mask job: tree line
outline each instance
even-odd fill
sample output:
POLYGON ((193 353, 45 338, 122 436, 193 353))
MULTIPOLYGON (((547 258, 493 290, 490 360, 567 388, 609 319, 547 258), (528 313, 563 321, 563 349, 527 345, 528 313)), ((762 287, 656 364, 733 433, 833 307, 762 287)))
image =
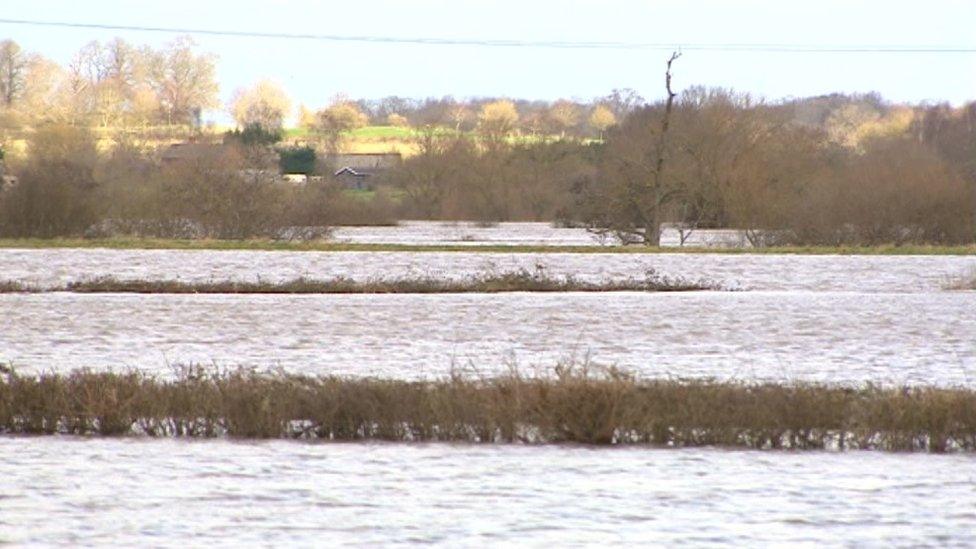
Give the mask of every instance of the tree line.
POLYGON ((976 241, 976 104, 891 104, 876 94, 835 95, 771 102, 723 89, 692 87, 672 92, 669 67, 666 99, 650 103, 626 89, 595 100, 539 102, 501 98, 458 100, 452 98, 356 100, 341 96, 316 112, 299 105, 296 118, 308 131, 301 146, 281 140, 293 104, 283 89, 265 80, 235 93, 228 107, 240 129, 221 137, 224 143, 187 162, 162 163, 160 151, 121 132, 110 148, 100 150, 90 128, 115 124, 197 124, 201 110, 215 105, 214 60, 183 38, 157 51, 116 41, 86 46, 65 72, 68 91, 36 76, 50 62, 23 53, 10 41, 0 44, 0 94, 5 120, 31 126, 25 155, 7 163, 20 184, 0 193, 0 234, 8 236, 90 235, 125 232, 153 236, 212 236, 226 238, 319 234, 306 228, 343 224, 391 223, 398 219, 472 220, 487 223, 518 220, 546 221, 589 228, 629 243, 657 244, 663 223, 679 227, 684 235, 706 228, 739 228, 754 245, 790 244, 861 245, 915 243, 963 243, 976 241), (350 130, 369 124, 405 126, 414 152, 376 180, 376 194, 352 197, 332 181, 327 153, 343 152, 350 130), (287 186, 269 175, 287 160, 300 162, 323 178, 303 186, 287 186))
POLYGON ((15 42, 8 40, 0 41, 0 105, 5 129, 49 123, 111 127, 159 125, 200 125, 203 111, 219 106, 214 55, 196 52, 192 39, 181 37, 159 49, 131 44, 118 38, 106 43, 92 42, 80 49, 67 66, 62 66, 38 54, 25 51, 15 42))
POLYGON ((485 134, 478 143, 449 133, 423 136, 421 150, 392 175, 393 183, 403 190, 410 216, 440 219, 519 220, 552 220, 612 235, 627 243, 657 244, 663 224, 679 227, 684 238, 700 228, 739 228, 753 245, 868 245, 918 243, 970 243, 976 241, 976 102, 955 109, 946 105, 904 107, 885 103, 874 96, 768 103, 729 90, 695 87, 676 93, 669 112, 667 100, 638 107, 599 141, 556 139, 514 143, 485 134), (803 120, 813 103, 839 103, 814 124, 803 120))
MULTIPOLYGON (((66 66, 25 50, 13 40, 0 40, 0 125, 8 131, 49 122, 110 128, 135 128, 151 126, 201 126, 203 112, 224 107, 240 128, 257 124, 268 130, 280 129, 293 117, 298 126, 343 132, 363 125, 398 126, 448 125, 459 131, 473 131, 483 117, 486 104, 488 111, 504 109, 521 113, 512 128, 529 134, 550 133, 581 136, 598 135, 642 100, 633 90, 618 90, 591 103, 564 99, 552 101, 473 99, 458 100, 451 97, 416 99, 392 96, 371 100, 353 100, 341 95, 332 98, 326 106, 316 112, 301 104, 295 109, 286 91, 272 81, 261 80, 249 87, 236 90, 225 106, 219 102, 215 55, 196 51, 192 38, 181 37, 159 49, 132 44, 118 37, 105 43, 94 41, 83 46, 66 66)), ((495 116, 507 116, 508 112, 495 112, 495 116)))

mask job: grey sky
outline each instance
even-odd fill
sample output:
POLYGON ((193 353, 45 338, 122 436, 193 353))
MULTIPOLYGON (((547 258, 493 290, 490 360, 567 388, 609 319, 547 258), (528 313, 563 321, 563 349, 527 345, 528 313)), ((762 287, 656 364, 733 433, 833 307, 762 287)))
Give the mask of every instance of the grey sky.
MULTIPOLYGON (((162 2, 46 0, 1 0, 0 18, 249 31, 402 37, 676 43, 761 43, 766 44, 976 47, 976 2, 959 0, 891 1, 832 0, 803 2, 765 1, 555 1, 365 0, 342 2, 303 0, 168 1, 162 2)), ((369 98, 396 95, 415 97, 454 95, 458 97, 494 95, 547 99, 563 97, 589 98, 606 94, 612 88, 632 87, 648 98, 660 97, 665 51, 597 50, 345 43, 298 40, 194 36, 201 49, 217 53, 222 98, 228 98, 236 88, 266 77, 281 83, 297 102, 320 107, 337 93, 369 98)), ((956 104, 976 98, 976 53, 807 53, 687 51, 676 66, 675 82, 678 88, 699 84, 729 87, 771 99, 827 93, 876 91, 895 101, 949 101, 956 104)), ((86 42, 120 36, 132 42, 159 45, 176 37, 168 34, 106 30, 50 28, 1 24, 0 34, 64 64, 86 42)))

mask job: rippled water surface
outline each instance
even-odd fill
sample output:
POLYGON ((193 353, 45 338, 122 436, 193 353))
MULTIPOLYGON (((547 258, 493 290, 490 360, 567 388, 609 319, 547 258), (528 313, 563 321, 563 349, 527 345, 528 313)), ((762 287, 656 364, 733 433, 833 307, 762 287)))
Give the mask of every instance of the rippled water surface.
POLYGON ((573 276, 587 281, 642 277, 650 270, 666 276, 709 280, 729 288, 761 290, 785 290, 888 292, 940 291, 948 282, 976 272, 976 257, 956 256, 828 256, 756 254, 525 254, 458 252, 432 253, 398 252, 302 252, 58 249, 28 250, 0 249, 0 280, 15 280, 48 286, 103 276, 131 279, 178 279, 190 281, 225 280, 286 280, 304 276, 319 279, 341 276, 358 279, 426 276, 460 278, 492 271, 506 272, 518 269, 535 270, 538 265, 553 276, 573 276))
POLYGON ((976 521, 976 460, 970 456, 897 455, 869 452, 839 454, 737 451, 710 449, 659 450, 639 448, 599 450, 579 447, 459 446, 452 445, 263 443, 0 438, 0 541, 28 544, 194 546, 218 544, 378 545, 436 543, 450 546, 619 544, 854 545, 889 546, 964 544, 973 543, 976 521))
POLYGON ((687 293, 376 295, 327 295, 281 296, 258 295, 0 294, 7 329, 0 331, 0 359, 22 368, 67 370, 77 367, 131 366, 166 371, 166 364, 191 362, 279 366, 297 372, 408 377, 445 375, 453 367, 470 368, 487 375, 514 363, 526 369, 550 367, 560 360, 585 360, 628 367, 648 376, 707 377, 719 378, 976 385, 976 292, 858 294, 839 292, 697 292, 687 293))
MULTIPOLYGON (((41 293, 0 295, 0 360, 24 371, 134 367, 168 374, 170 364, 191 362, 278 367, 295 372, 416 378, 444 375, 454 368, 489 375, 513 364, 528 373, 568 360, 621 365, 646 376, 976 386, 976 292, 949 292, 942 287, 976 269, 973 257, 409 253, 66 250, 0 250, 0 279, 52 286, 99 276, 185 280, 435 276, 456 278, 541 265, 550 274, 599 281, 656 274, 711 280, 738 292, 564 294, 364 295, 162 295, 41 293)), ((452 546, 674 543, 756 545, 964 545, 976 543, 976 457, 871 453, 753 452, 727 450, 386 444, 351 444, 0 437, 0 541, 31 545, 382 545, 436 543, 452 546)), ((547 242, 570 234, 556 231, 547 242)))
POLYGON ((506 222, 488 226, 469 222, 402 221, 396 226, 337 227, 333 230, 332 239, 338 242, 378 244, 469 245, 553 245, 596 246, 616 242, 612 239, 604 238, 579 228, 559 228, 547 223, 534 223, 506 222))
MULTIPOLYGON (((395 226, 379 227, 335 227, 332 237, 335 241, 378 244, 410 244, 491 245, 496 244, 519 245, 553 245, 596 246, 619 243, 618 239, 609 235, 598 235, 581 228, 569 228, 553 227, 550 223, 530 222, 505 222, 487 226, 470 222, 404 221, 395 226)), ((748 247, 748 242, 744 231, 701 229, 685 233, 684 246, 748 247)), ((675 228, 663 227, 660 237, 660 246, 682 246, 681 235, 675 228)))

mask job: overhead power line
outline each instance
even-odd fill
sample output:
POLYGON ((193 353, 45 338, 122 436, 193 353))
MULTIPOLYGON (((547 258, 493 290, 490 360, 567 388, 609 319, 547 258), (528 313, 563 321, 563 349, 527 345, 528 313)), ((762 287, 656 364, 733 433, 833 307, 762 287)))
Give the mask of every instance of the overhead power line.
POLYGON ((810 53, 890 53, 961 54, 976 53, 976 46, 886 45, 831 45, 797 44, 733 43, 647 43, 600 41, 542 41, 503 39, 462 39, 446 38, 316 34, 226 30, 124 25, 10 19, 0 19, 0 24, 125 31, 149 32, 234 37, 364 43, 430 45, 475 46, 483 47, 581 49, 652 50, 671 51, 675 50, 698 51, 810 53))

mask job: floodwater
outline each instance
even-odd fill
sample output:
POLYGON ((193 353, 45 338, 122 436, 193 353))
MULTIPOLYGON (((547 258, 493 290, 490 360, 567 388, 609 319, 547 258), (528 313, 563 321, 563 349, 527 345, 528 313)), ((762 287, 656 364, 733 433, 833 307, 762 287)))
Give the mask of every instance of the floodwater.
MULTIPOLYGON (((336 227, 331 238, 337 242, 381 244, 468 245, 545 245, 596 246, 618 244, 619 240, 615 236, 595 234, 583 228, 555 227, 548 223, 532 222, 506 222, 489 225, 470 222, 402 221, 397 226, 336 227)), ((684 246, 719 247, 749 247, 745 232, 733 230, 700 229, 685 233, 684 246)), ((663 226, 660 237, 660 245, 667 247, 682 246, 681 233, 675 228, 663 226)))
POLYGON ((549 223, 527 222, 508 222, 489 225, 466 222, 402 221, 396 226, 337 227, 333 229, 332 240, 345 243, 383 244, 464 245, 476 246, 483 245, 549 245, 596 246, 616 243, 615 239, 602 237, 581 228, 568 228, 554 227, 549 223))
POLYGON ((588 254, 554 253, 530 254, 458 252, 323 252, 160 250, 57 249, 24 250, 0 248, 0 280, 14 280, 42 286, 59 286, 68 282, 107 276, 123 279, 147 279, 279 281, 303 277, 325 279, 341 276, 356 279, 421 277, 462 278, 489 272, 509 272, 520 269, 534 271, 539 267, 552 276, 570 276, 589 281, 643 278, 650 270, 662 276, 709 280, 726 288, 777 291, 930 292, 939 292, 955 279, 976 272, 976 257, 956 256, 893 256, 734 254, 588 254))
POLYGON ((29 545, 209 546, 268 545, 351 545, 544 546, 680 544, 862 546, 968 545, 976 541, 976 459, 967 455, 903 455, 874 452, 831 453, 681 449, 491 446, 436 444, 322 444, 279 441, 263 442, 80 439, 49 437, 0 439, 0 541, 29 545))
POLYGON ((457 367, 485 376, 515 365, 527 371, 550 368, 560 360, 622 366, 644 375, 728 379, 807 380, 854 384, 866 381, 890 384, 976 385, 976 292, 941 292, 919 293, 766 292, 471 294, 405 295, 170 295, 49 293, 0 295, 6 329, 0 330, 0 360, 20 368, 65 371, 79 367, 136 367, 166 373, 170 364, 185 363, 279 367, 295 372, 412 378, 444 376, 457 367))
MULTIPOLYGON (((678 293, 386 295, 164 295, 44 293, 0 295, 0 361, 23 371, 68 371, 76 367, 144 369, 168 375, 177 362, 272 367, 306 373, 431 379, 457 369, 486 376, 514 365, 529 375, 564 361, 623 366, 648 377, 976 386, 976 292, 945 291, 945 284, 976 271, 973 257, 410 253, 64 250, 0 250, 0 279, 51 286, 94 277, 199 280, 283 280, 298 277, 401 278, 407 276, 460 277, 540 266, 551 275, 596 280, 642 277, 649 269, 663 276, 710 280, 731 291, 678 293)), ((625 545, 645 544, 738 545, 968 545, 976 543, 976 456, 755 451, 554 446, 206 441, 0 437, 0 544, 166 546, 205 545, 625 545)))

